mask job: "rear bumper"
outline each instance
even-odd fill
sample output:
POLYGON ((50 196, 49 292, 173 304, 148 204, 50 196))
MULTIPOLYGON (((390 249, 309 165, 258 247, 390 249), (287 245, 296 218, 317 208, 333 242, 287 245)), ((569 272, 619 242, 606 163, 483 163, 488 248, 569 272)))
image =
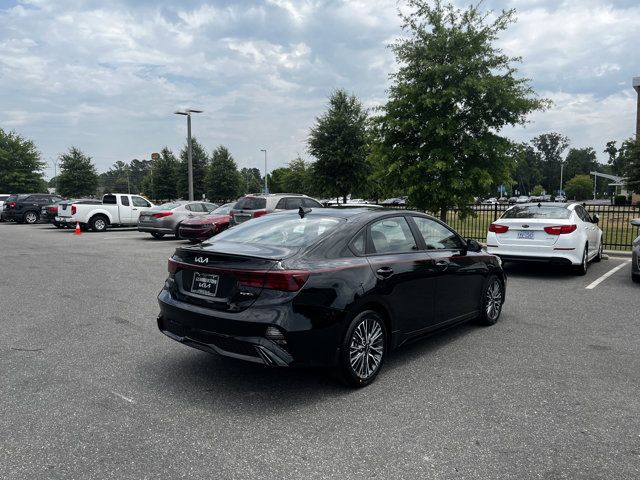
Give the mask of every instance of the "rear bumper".
POLYGON ((216 229, 210 227, 194 228, 190 228, 180 227, 178 233, 180 238, 191 240, 203 241, 208 239, 215 235, 216 229))
POLYGON ((194 348, 208 352, 269 366, 290 367, 303 365, 308 366, 331 366, 336 364, 338 350, 343 332, 342 312, 335 312, 334 321, 321 326, 314 325, 311 319, 294 312, 291 303, 258 308, 251 307, 241 312, 229 312, 214 310, 183 302, 173 298, 169 292, 163 289, 158 296, 160 311, 158 318, 158 327, 162 333, 179 342, 194 348), (275 326, 283 333, 287 346, 281 346, 265 337, 267 326, 275 326))
POLYGON ((579 251, 575 249, 557 249, 565 247, 551 246, 540 246, 523 248, 518 246, 513 246, 501 244, 497 247, 491 244, 487 246, 487 253, 499 256, 502 260, 506 261, 552 263, 568 265, 580 265, 582 261, 582 250, 579 251))
POLYGON ((148 226, 138 225, 137 227, 138 231, 148 233, 157 233, 170 234, 174 234, 175 232, 174 230, 170 228, 158 227, 148 226))

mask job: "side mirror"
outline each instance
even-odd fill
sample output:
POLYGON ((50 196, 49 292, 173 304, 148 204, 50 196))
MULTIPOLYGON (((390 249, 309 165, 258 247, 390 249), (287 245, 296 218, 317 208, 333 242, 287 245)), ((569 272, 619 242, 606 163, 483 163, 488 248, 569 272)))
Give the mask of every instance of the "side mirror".
POLYGON ((467 239, 466 244, 467 242, 467 247, 468 251, 474 252, 478 252, 482 251, 482 247, 478 241, 471 239, 467 239))
POLYGON ((593 223, 597 224, 598 222, 599 224, 600 218, 598 214, 594 214, 592 217, 593 223))

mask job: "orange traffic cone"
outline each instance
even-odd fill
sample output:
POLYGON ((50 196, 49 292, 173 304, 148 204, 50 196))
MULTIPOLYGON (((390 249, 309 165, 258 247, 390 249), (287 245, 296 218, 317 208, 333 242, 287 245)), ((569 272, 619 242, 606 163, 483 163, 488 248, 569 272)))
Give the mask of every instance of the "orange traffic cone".
POLYGON ((81 229, 78 221, 76 224, 76 227, 74 233, 76 235, 80 235, 81 233, 81 229))

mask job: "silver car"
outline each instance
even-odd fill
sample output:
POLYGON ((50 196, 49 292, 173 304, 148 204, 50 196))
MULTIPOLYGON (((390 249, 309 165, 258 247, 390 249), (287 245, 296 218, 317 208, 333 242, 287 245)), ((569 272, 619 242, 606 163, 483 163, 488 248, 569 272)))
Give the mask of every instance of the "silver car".
POLYGON ((162 204, 141 212, 138 221, 138 231, 150 233, 154 238, 159 239, 168 234, 178 236, 178 230, 181 222, 186 219, 201 215, 205 215, 217 208, 218 205, 206 202, 193 202, 178 201, 162 204))
MULTIPOLYGON (((632 281, 640 283, 640 235, 633 240, 632 255, 632 266, 631 271, 632 281)), ((635 219, 631 220, 631 224, 635 226, 640 227, 640 218, 635 219)))

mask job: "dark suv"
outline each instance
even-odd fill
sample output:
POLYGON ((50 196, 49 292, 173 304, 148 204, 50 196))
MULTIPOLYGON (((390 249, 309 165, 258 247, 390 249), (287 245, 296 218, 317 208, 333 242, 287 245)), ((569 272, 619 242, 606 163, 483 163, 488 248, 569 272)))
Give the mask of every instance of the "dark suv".
POLYGON ((302 194, 280 193, 274 194, 255 194, 247 195, 239 199, 230 213, 230 221, 229 226, 233 226, 254 218, 270 213, 287 210, 298 209, 301 207, 308 208, 324 208, 322 204, 314 199, 302 194))
POLYGON ((12 220, 19 223, 24 223, 33 224, 39 221, 42 207, 63 200, 61 196, 50 194, 20 194, 8 196, 3 206, 3 210, 1 214, 3 220, 11 221, 12 220))

